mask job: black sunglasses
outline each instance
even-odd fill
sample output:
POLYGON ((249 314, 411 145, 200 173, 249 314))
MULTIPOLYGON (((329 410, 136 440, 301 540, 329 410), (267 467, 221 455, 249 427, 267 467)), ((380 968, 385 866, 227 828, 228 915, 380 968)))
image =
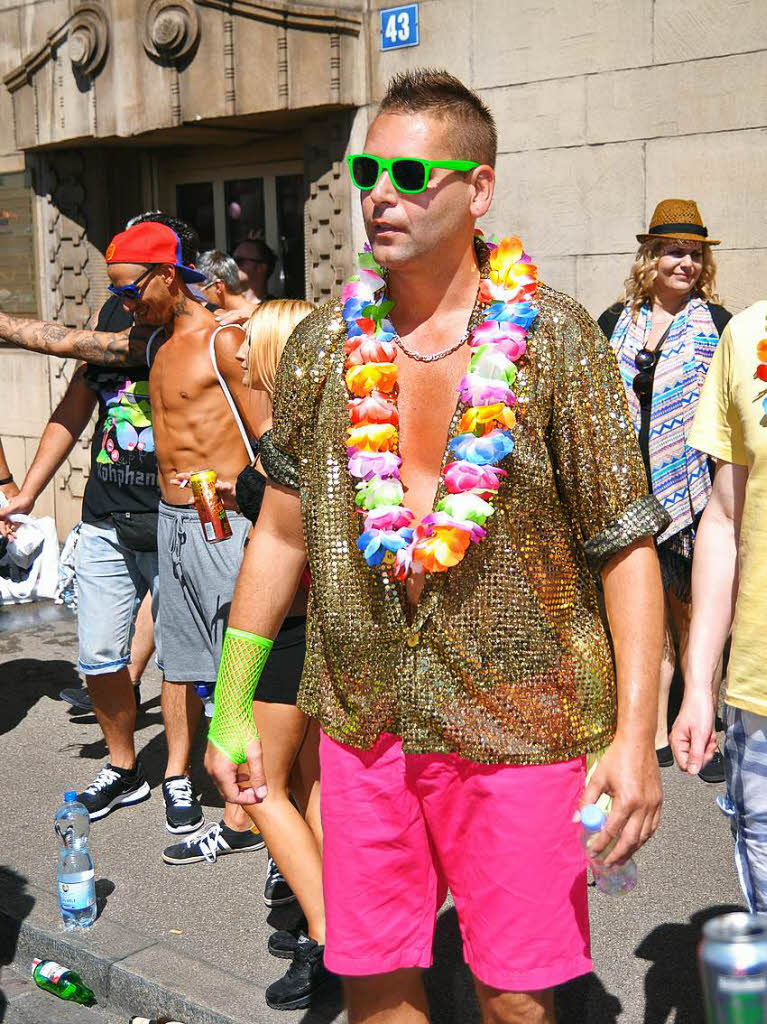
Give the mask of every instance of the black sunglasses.
POLYGON ((121 299, 126 299, 132 301, 137 301, 141 294, 138 286, 155 270, 158 264, 152 264, 140 275, 132 282, 124 286, 116 286, 111 284, 107 286, 109 292, 121 299))
POLYGON ((239 267, 246 263, 252 263, 255 265, 267 265, 266 261, 249 257, 242 257, 235 259, 234 263, 239 267))
POLYGON ((660 353, 643 348, 637 352, 634 360, 637 373, 632 382, 632 386, 641 406, 645 407, 651 402, 653 389, 654 369, 657 363, 660 353))

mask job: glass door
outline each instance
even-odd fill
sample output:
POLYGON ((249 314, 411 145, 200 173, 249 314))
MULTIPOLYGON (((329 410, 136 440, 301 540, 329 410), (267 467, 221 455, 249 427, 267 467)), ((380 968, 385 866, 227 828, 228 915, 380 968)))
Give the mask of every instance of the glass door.
POLYGON ((263 240, 275 252, 277 263, 269 284, 269 292, 275 296, 301 298, 305 296, 304 224, 304 182, 301 163, 267 164, 256 167, 223 167, 208 171, 178 168, 165 183, 168 204, 178 216, 194 226, 200 235, 201 252, 215 248, 231 254, 240 242, 250 239, 263 240))

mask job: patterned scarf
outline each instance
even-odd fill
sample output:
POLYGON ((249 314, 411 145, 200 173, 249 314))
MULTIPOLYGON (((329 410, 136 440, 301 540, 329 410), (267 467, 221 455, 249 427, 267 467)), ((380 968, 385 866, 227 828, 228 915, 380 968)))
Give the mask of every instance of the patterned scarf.
MULTIPOLYGON (((707 504, 711 489, 707 457, 687 444, 701 388, 719 338, 707 305, 701 298, 695 296, 675 317, 662 348, 655 369, 649 432, 649 451, 652 491, 672 518, 672 523, 658 541, 662 542, 693 525, 707 504)), ((635 356, 648 340, 652 326, 651 306, 644 304, 634 324, 630 307, 625 305, 611 338, 626 390, 631 416, 638 434, 641 422, 641 407, 632 386, 636 373, 635 356)))

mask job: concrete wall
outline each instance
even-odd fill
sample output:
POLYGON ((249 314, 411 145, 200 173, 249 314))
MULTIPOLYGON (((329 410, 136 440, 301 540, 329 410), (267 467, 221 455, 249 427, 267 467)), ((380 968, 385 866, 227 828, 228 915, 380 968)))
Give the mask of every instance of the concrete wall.
MULTIPOLYGON (((370 118, 392 72, 412 66, 446 66, 479 91, 496 113, 500 134, 498 197, 484 227, 487 232, 519 233, 549 283, 577 296, 595 316, 618 295, 636 247, 635 234, 645 228, 657 200, 671 196, 696 198, 712 234, 724 240, 718 251, 720 292, 726 305, 736 311, 763 295, 767 256, 767 10, 764 0, 699 0, 695 5, 663 0, 420 0, 420 46, 390 53, 379 52, 378 11, 395 0, 314 0, 314 5, 363 14, 362 37, 343 34, 335 52, 341 72, 335 87, 338 96, 360 104, 353 121, 348 150, 361 148, 370 118)), ((67 378, 45 360, 0 350, 0 431, 15 474, 22 477, 44 423, 67 378)), ((74 10, 77 0, 0 0, 0 77, 19 66, 74 10)), ((324 40, 316 65, 301 58, 283 64, 291 107, 317 101, 301 91, 327 85, 328 52, 324 40)), ((67 98, 48 64, 46 83, 35 99, 40 139, 69 126, 67 115, 52 98, 67 98)), ((36 203, 41 311, 49 310, 50 199, 39 181, 36 203)), ((12 96, 0 85, 0 175, 25 169, 25 157, 15 149, 12 96)), ((194 96, 209 104, 203 61, 180 92, 184 119, 195 118, 194 96)), ((60 524, 68 522, 82 484, 78 468, 86 459, 82 452, 56 485, 71 498, 60 524)), ((328 175, 316 205, 336 217, 343 166, 328 175)), ((362 230, 355 194, 352 199, 353 249, 362 245, 362 230)), ((128 0, 106 0, 105 9, 112 14, 131 7, 128 0)), ((249 58, 238 56, 234 73, 242 77, 249 58)), ((213 15, 201 7, 205 29, 213 15)), ((66 174, 59 171, 58 188, 67 186, 66 174)), ((40 510, 52 509, 52 490, 40 510)), ((124 57, 115 37, 111 49, 124 57)), ((248 90, 237 88, 237 105, 248 90)), ((145 129, 146 112, 135 122, 145 129)), ((125 89, 104 101, 116 102, 125 89)), ((67 64, 55 65, 64 76, 67 64)))
MULTIPOLYGON (((50 413, 51 401, 48 360, 42 356, 0 348, 0 433, 8 463, 17 481, 22 480, 34 455, 40 433, 50 413)), ((56 1, 22 5, 15 0, 0 0, 0 79, 17 65, 20 56, 35 45, 31 35, 31 25, 35 23, 35 39, 42 38, 68 10, 68 4, 56 1)), ((10 93, 0 84, 0 174, 10 174, 25 170, 25 155, 15 150, 13 108, 10 93)), ((41 497, 36 512, 42 515, 54 515, 54 488, 51 484, 41 497)))
MULTIPOLYGON (((423 0, 420 6, 420 47, 380 54, 376 20, 371 26, 372 100, 379 99, 392 72, 416 65, 446 66, 480 93, 496 114, 500 136, 497 197, 483 229, 520 235, 548 282, 574 295, 596 316, 618 296, 636 248, 635 234, 645 229, 656 203, 664 197, 695 198, 713 237, 723 239, 717 250, 720 295, 734 311, 767 294, 767 11, 765 0, 704 0, 684 5, 675 0, 579 0, 423 0)), ((390 6, 389 0, 374 0, 373 9, 390 6)), ((370 108, 359 119, 366 123, 370 108)))

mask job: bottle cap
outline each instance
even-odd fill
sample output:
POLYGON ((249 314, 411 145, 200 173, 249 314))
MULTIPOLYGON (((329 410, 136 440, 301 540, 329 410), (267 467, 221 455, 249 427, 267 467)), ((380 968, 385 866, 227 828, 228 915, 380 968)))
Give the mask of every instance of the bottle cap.
POLYGON ((77 792, 73 790, 69 790, 64 792, 63 797, 65 803, 76 802, 77 798, 77 792))
POLYGON ((580 813, 580 821, 583 828, 589 832, 598 832, 604 827, 606 820, 606 816, 603 810, 595 804, 582 806, 580 813))

